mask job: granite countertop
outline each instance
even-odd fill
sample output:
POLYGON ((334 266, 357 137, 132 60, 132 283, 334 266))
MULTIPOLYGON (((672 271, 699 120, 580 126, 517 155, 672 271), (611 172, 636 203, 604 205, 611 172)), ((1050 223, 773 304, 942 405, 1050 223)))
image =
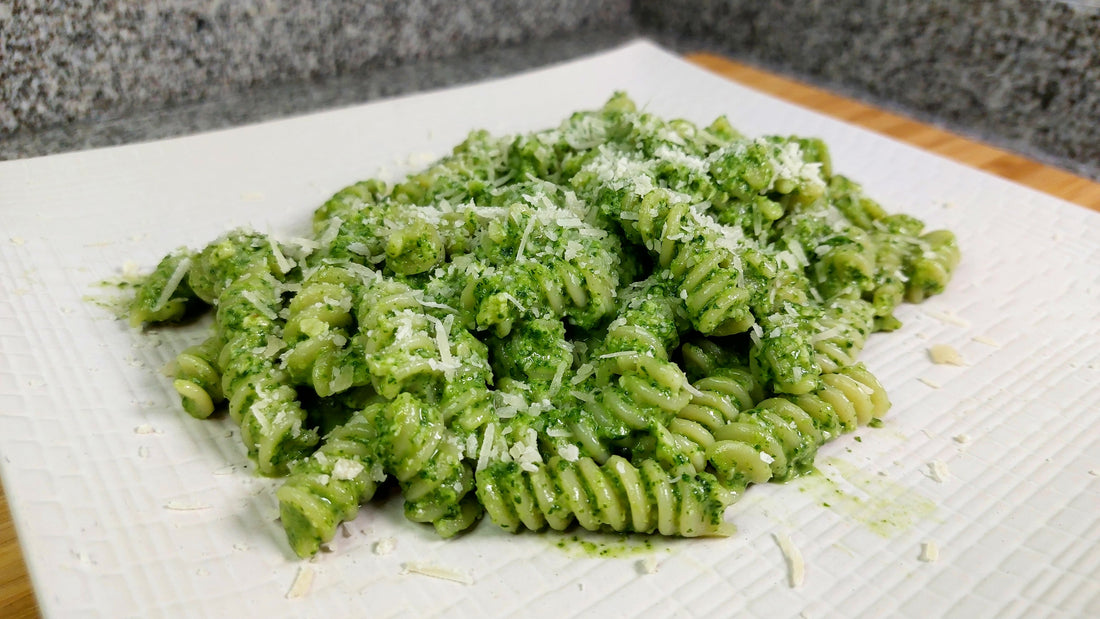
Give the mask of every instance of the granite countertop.
POLYGON ((423 60, 393 66, 373 68, 369 71, 301 82, 277 83, 259 86, 240 92, 225 93, 205 101, 179 103, 129 111, 95 113, 90 118, 36 129, 24 128, 0 137, 0 160, 44 155, 75 150, 161 139, 236 126, 406 94, 504 76, 600 51, 631 40, 637 36, 637 30, 626 28, 583 33, 520 45, 476 52, 448 58, 423 60))
POLYGON ((546 3, 532 0, 423 0, 334 3, 251 0, 240 2, 161 0, 153 3, 29 1, 0 4, 0 159, 11 159, 188 134, 500 76, 602 50, 643 35, 679 51, 710 50, 858 98, 1100 180, 1100 2, 1052 0, 915 1, 858 3, 852 1, 789 3, 740 0, 554 0, 546 3))

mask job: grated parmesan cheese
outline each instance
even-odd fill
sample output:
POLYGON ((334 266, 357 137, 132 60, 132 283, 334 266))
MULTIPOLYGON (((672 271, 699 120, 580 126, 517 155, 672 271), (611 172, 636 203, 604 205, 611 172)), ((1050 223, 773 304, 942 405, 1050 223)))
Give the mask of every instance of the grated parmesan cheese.
POLYGON ((929 355, 933 363, 943 365, 965 366, 966 364, 961 355, 956 349, 949 345, 943 344, 937 344, 932 346, 928 349, 929 355))
POLYGON ((277 320, 279 318, 272 309, 261 302, 251 290, 246 290, 241 292, 241 296, 251 303, 257 310, 260 314, 273 321, 277 320))
POLYGON ((526 312, 526 308, 511 294, 506 292, 501 292, 503 293, 499 293, 505 300, 511 303, 521 312, 526 312))
POLYGON ((411 574, 416 574, 467 585, 471 585, 475 582, 470 575, 461 571, 448 568, 425 562, 408 562, 403 564, 401 573, 404 575, 411 574))
POLYGON ((517 250, 515 261, 520 262, 524 259, 523 255, 530 235, 533 229, 536 219, 535 217, 529 217, 528 221, 523 232, 520 243, 517 250))
POLYGON ((163 506, 166 509, 176 511, 196 511, 210 509, 209 505, 198 503, 190 503, 183 501, 171 500, 163 506))
POLYGON ((335 480, 350 480, 354 479, 363 472, 364 467, 361 463, 345 458, 338 458, 333 466, 331 476, 335 480))
POLYGON ((142 435, 157 434, 158 432, 154 427, 149 424, 142 424, 135 427, 133 431, 136 434, 142 435))
POLYGON ((945 324, 966 328, 970 326, 969 322, 949 312, 943 312, 927 309, 923 313, 945 324))
POLYGON ((948 466, 944 461, 936 459, 931 461, 927 464, 928 468, 926 475, 937 482, 942 483, 949 479, 950 473, 948 466))
POLYGON ((397 544, 397 540, 392 537, 386 537, 376 542, 373 547, 374 554, 381 556, 387 555, 393 552, 396 548, 397 544))
POLYGON ((590 363, 584 363, 578 367, 577 371, 574 376, 570 381, 574 385, 581 383, 595 372, 594 366, 590 363))
POLYGON ((449 337, 449 328, 451 323, 453 323, 453 316, 448 316, 448 324, 446 325, 441 321, 433 316, 425 315, 435 325, 435 339, 437 348, 440 355, 440 368, 443 372, 445 377, 448 381, 452 380, 456 371, 460 365, 457 359, 452 356, 451 351, 449 337))
POLYGON ((272 238, 268 236, 268 241, 276 261, 279 271, 284 274, 288 273, 295 265, 292 261, 288 260, 282 252, 277 242, 272 238))
POLYGON ((971 442, 971 437, 966 433, 962 433, 952 438, 956 443, 964 444, 971 442))
POLYGON ((932 379, 921 377, 917 378, 921 382, 934 389, 939 389, 942 385, 938 382, 932 379))
POLYGON ((141 278, 140 269, 136 262, 127 259, 122 266, 122 279, 129 281, 136 281, 141 278))
POLYGON ((577 399, 590 404, 595 402, 595 396, 574 390, 572 390, 568 393, 577 399))
POLYGON ((934 562, 938 560, 939 556, 939 547, 935 541, 930 540, 921 543, 921 552, 918 558, 923 562, 934 562))
POLYGON ((579 448, 573 444, 567 444, 559 447, 557 451, 560 456, 565 460, 569 462, 576 462, 579 457, 579 448))
POLYGON ((987 336, 975 336, 971 338, 973 341, 993 347, 998 348, 1000 347, 1000 343, 993 339, 987 336))
MULTIPOLYGON (((152 308, 153 313, 163 309, 170 299, 172 294, 177 290, 179 285, 190 269, 191 265, 191 258, 184 258, 176 267, 172 274, 166 282, 156 302, 152 308)), ((124 267, 124 276, 125 274, 125 265, 124 267)))
POLYGON ((290 588, 285 596, 288 599, 298 599, 304 597, 308 594, 313 582, 315 573, 311 567, 307 565, 302 565, 299 568, 295 578, 290 588))
POLYGON ((562 381, 565 373, 568 367, 568 362, 562 361, 557 367, 549 389, 551 394, 555 394, 560 390, 562 381))
POLYGON ((487 465, 491 454, 494 437, 496 429, 496 423, 490 422, 486 427, 481 447, 479 451, 478 460, 476 471, 482 471, 487 465))
POLYGON ((657 573, 659 565, 657 558, 653 556, 649 556, 639 561, 637 565, 639 572, 644 575, 653 574, 657 573))
POLYGON ((705 397, 705 394, 693 385, 687 380, 684 380, 682 384, 683 389, 694 397, 705 397))
POLYGON ((795 588, 799 587, 803 584, 805 575, 805 567, 803 558, 799 550, 794 544, 789 535, 785 533, 775 533, 773 536, 783 554, 788 566, 788 578, 790 587, 795 588))

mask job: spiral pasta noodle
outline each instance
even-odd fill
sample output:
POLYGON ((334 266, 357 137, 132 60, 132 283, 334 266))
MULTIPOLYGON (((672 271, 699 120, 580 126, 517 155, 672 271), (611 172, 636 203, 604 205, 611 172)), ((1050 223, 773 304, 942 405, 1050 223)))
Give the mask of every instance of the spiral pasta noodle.
POLYGON ((667 433, 661 432, 662 453, 661 458, 674 468, 690 463, 692 471, 704 471, 707 466, 707 451, 716 441, 716 434, 729 423, 735 421, 741 412, 751 409, 760 399, 760 388, 747 368, 736 366, 718 368, 711 374, 696 381, 693 385, 695 391, 690 402, 677 412, 676 416, 668 423, 667 433))
POLYGON ((283 474, 291 462, 309 453, 319 440, 316 431, 307 424, 307 414, 298 399, 298 395, 287 372, 278 367, 273 354, 269 357, 268 339, 278 332, 278 307, 277 282, 268 275, 248 273, 228 286, 219 297, 218 313, 219 335, 226 341, 217 360, 222 372, 222 388, 228 400, 229 415, 241 427, 241 438, 250 455, 255 457, 260 472, 269 475, 283 474))
POLYGON ((358 411, 345 423, 326 436, 321 447, 308 458, 299 461, 293 466, 291 474, 276 493, 280 506, 280 516, 284 523, 290 545, 298 556, 307 557, 316 553, 321 545, 332 540, 339 523, 355 518, 361 503, 371 499, 385 476, 381 469, 381 455, 378 448, 378 420, 385 405, 378 403, 358 411))
POLYGON ((597 387, 589 407, 598 424, 604 432, 614 436, 624 436, 632 431, 643 430, 654 425, 663 426, 690 401, 691 396, 687 389, 688 381, 682 369, 668 359, 668 352, 678 341, 677 311, 681 306, 678 298, 667 296, 667 285, 657 278, 641 282, 640 288, 625 294, 620 317, 609 325, 608 332, 594 359, 597 387))
POLYGON ((394 280, 378 279, 365 286, 358 310, 359 333, 373 385, 377 392, 390 399, 405 391, 421 393, 426 395, 433 394, 438 387, 441 371, 439 367, 440 359, 434 327, 417 298, 413 289, 394 280))
POLYGON ((580 327, 592 327, 614 309, 622 259, 617 239, 583 221, 578 215, 548 198, 537 207, 513 205, 501 215, 487 219, 475 254, 484 264, 483 271, 469 281, 460 301, 463 307, 475 317, 477 326, 481 330, 493 329, 498 336, 505 336, 517 320, 548 315, 569 320, 580 327))
POLYGON ((218 335, 213 335, 202 343, 184 350, 176 359, 173 386, 181 398, 181 405, 187 413, 196 418, 207 418, 213 413, 217 405, 225 399, 221 384, 221 374, 216 362, 224 344, 218 335))
POLYGON ((766 482, 772 479, 783 480, 803 472, 812 465, 814 453, 821 444, 886 412, 890 404, 881 385, 861 364, 823 376, 823 387, 814 393, 797 396, 785 396, 766 399, 714 432, 715 442, 707 447, 707 458, 722 481, 735 486, 766 482))
POLYGON ((323 265, 303 280, 300 290, 289 300, 283 339, 288 348, 283 358, 283 366, 296 383, 309 385, 321 396, 327 396, 344 391, 353 386, 369 383, 369 377, 355 366, 346 364, 343 358, 355 318, 354 314, 361 281, 350 269, 336 265, 323 265))
POLYGON ((920 253, 912 261, 908 269, 909 279, 906 285, 906 300, 913 303, 919 303, 929 296, 943 292, 961 255, 954 234, 946 230, 937 230, 922 235, 919 240, 920 253))
POLYGON ((188 308, 196 298, 186 279, 191 267, 193 259, 189 251, 182 249, 166 255, 144 282, 138 291, 129 308, 130 325, 137 328, 145 323, 158 323, 176 321, 184 316, 188 308))
POLYGON ((478 496, 491 520, 505 530, 516 531, 520 526, 536 531, 548 528, 563 530, 575 521, 583 528, 594 531, 605 529, 620 532, 654 533, 687 537, 730 535, 730 528, 718 515, 734 499, 733 494, 708 474, 673 478, 654 460, 645 460, 636 466, 622 457, 612 456, 602 467, 590 458, 582 458, 572 462, 556 457, 528 472, 515 463, 498 463, 477 473, 478 496))
POLYGON ((431 523, 442 536, 449 537, 471 526, 481 515, 481 506, 475 501, 465 499, 474 486, 473 472, 463 456, 461 447, 443 421, 442 411, 407 392, 401 394, 384 408, 384 430, 381 440, 387 470, 401 483, 405 500, 404 508, 406 516, 414 522, 431 523))

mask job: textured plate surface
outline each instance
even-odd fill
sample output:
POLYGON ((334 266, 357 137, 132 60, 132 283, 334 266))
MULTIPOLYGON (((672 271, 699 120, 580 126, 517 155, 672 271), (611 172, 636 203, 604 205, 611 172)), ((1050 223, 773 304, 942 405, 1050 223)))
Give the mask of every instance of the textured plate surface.
POLYGON ((556 616, 578 613, 679 615, 940 616, 1100 615, 1100 215, 734 85, 644 42, 595 57, 510 79, 193 137, 0 164, 0 470, 41 606, 47 615, 318 616, 451 614, 556 616), (754 487, 727 514, 739 531, 728 540, 651 540, 652 546, 585 536, 585 540, 620 546, 617 558, 592 557, 570 536, 502 533, 489 524, 450 542, 404 521, 395 498, 364 509, 326 553, 310 562, 295 561, 276 522, 275 482, 254 476, 229 419, 198 422, 183 414, 162 368, 183 347, 202 339, 202 325, 138 334, 93 301, 109 294, 95 282, 120 275, 128 260, 148 270, 169 248, 197 247, 239 224, 287 236, 304 232, 312 209, 344 184, 373 175, 394 175, 444 152, 476 127, 507 133, 551 126, 574 110, 599 106, 618 88, 655 113, 706 122, 723 113, 746 134, 791 133, 822 136, 831 148, 836 169, 861 181, 889 210, 907 212, 958 235, 965 256, 946 295, 901 310, 902 330, 872 337, 862 358, 887 386, 894 404, 883 428, 851 434, 821 449, 819 474, 784 485, 754 487), (789 534, 806 560, 805 584, 792 589, 774 534, 789 534), (464 572, 472 585, 401 573, 411 560, 464 572), (954 346, 966 358, 966 367, 933 365, 926 350, 937 342, 954 346), (286 599, 300 569, 315 576, 306 597, 286 599), (922 542, 940 547, 938 562, 919 561, 922 542), (930 475, 930 462, 941 461, 949 473, 942 482, 930 475), (390 539, 397 544, 389 554, 375 553, 377 542, 390 539))

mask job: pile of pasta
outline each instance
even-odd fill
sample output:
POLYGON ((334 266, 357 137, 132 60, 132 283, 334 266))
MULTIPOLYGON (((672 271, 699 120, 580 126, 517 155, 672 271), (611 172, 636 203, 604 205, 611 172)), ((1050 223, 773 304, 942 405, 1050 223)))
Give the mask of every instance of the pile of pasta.
POLYGON ((452 537, 485 516, 509 531, 568 527, 685 536, 728 535, 722 512, 752 484, 786 480, 810 470, 819 445, 880 417, 890 406, 882 386, 857 358, 870 333, 896 329, 895 307, 943 291, 960 255, 949 231, 926 232, 913 216, 889 214, 850 179, 834 173, 822 141, 796 137, 745 138, 722 117, 704 127, 639 111, 626 95, 616 94, 599 110, 577 112, 552 129, 502 138, 475 131, 450 154, 393 186, 371 179, 341 190, 314 212, 312 236, 282 241, 244 228, 229 232, 198 252, 182 248, 166 256, 139 289, 130 313, 133 324, 172 322, 212 306, 216 319, 208 339, 178 355, 174 383, 187 413, 202 419, 225 407, 260 474, 287 477, 276 494, 290 546, 301 557, 311 556, 387 482, 400 486, 406 517, 452 537))

